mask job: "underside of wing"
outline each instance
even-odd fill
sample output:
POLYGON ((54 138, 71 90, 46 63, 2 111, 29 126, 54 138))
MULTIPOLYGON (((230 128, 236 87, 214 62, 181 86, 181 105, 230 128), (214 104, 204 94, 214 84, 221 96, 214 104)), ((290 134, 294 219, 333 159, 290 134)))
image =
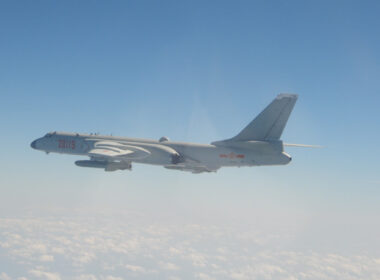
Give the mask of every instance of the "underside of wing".
POLYGON ((184 171, 195 173, 211 172, 215 172, 221 167, 219 166, 208 166, 198 161, 188 157, 184 157, 182 162, 181 162, 177 164, 167 165, 163 166, 168 169, 184 171))
POLYGON ((218 170, 216 169, 211 169, 205 166, 198 166, 198 167, 182 165, 182 164, 180 165, 166 165, 165 168, 175 170, 186 171, 194 173, 212 172, 216 172, 218 170))

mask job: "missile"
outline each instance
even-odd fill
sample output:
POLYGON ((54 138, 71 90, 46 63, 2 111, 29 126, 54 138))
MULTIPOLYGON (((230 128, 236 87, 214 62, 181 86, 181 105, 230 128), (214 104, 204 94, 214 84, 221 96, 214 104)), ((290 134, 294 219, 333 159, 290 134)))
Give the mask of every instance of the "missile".
POLYGON ((80 160, 75 162, 76 165, 82 167, 101 168, 106 170, 104 171, 108 171, 123 170, 127 169, 131 170, 132 166, 130 163, 124 162, 109 162, 105 161, 89 160, 80 160))

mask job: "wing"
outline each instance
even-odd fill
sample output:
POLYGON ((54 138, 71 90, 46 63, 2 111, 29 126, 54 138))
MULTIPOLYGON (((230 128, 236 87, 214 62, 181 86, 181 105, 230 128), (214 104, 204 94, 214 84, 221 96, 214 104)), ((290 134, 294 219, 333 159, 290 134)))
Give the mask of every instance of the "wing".
POLYGON ((110 161, 130 161, 147 157, 151 154, 149 151, 143 148, 136 146, 123 144, 118 142, 110 141, 99 141, 94 144, 94 148, 88 152, 89 156, 94 158, 99 159, 110 161))
POLYGON ((165 168, 175 170, 186 171, 191 172, 197 174, 197 173, 210 172, 216 172, 218 168, 214 169, 211 169, 205 166, 200 166, 194 167, 196 166, 177 165, 166 165, 165 168))
POLYGON ((219 166, 208 166, 204 164, 199 161, 186 156, 187 157, 183 157, 183 161, 177 164, 168 165, 164 166, 165 168, 170 169, 177 170, 186 171, 194 173, 211 172, 215 172, 221 167, 219 166))
POLYGON ((89 151, 89 155, 93 157, 97 157, 110 158, 110 159, 114 158, 118 158, 129 157, 127 156, 133 154, 133 151, 129 150, 123 150, 116 148, 110 148, 106 147, 108 148, 96 148, 89 151))

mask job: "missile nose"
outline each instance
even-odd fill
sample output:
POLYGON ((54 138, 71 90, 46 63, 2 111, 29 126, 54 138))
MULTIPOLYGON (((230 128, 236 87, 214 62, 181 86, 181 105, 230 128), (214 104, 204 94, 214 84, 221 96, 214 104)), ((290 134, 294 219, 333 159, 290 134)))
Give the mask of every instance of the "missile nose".
POLYGON ((34 149, 36 149, 36 141, 38 140, 34 140, 31 144, 30 146, 34 149))

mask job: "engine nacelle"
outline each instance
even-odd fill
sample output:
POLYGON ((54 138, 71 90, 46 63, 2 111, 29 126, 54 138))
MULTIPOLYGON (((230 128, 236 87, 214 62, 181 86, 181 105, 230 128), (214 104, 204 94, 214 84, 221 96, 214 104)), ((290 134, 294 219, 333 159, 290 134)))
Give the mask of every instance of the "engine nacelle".
POLYGON ((175 153, 177 154, 173 154, 171 157, 171 162, 172 164, 176 164, 184 162, 184 160, 183 156, 179 155, 181 154, 175 153))

